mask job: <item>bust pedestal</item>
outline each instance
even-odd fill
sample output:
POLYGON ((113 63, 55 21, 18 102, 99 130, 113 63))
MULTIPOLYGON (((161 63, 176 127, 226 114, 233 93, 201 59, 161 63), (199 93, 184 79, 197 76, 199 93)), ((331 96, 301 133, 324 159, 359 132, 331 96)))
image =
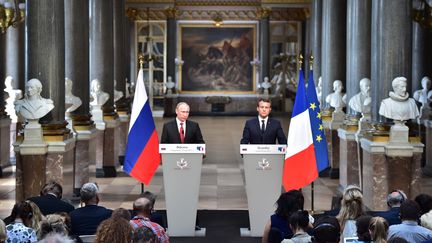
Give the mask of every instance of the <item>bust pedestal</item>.
POLYGON ((122 166, 124 163, 125 153, 128 136, 130 117, 130 115, 125 111, 118 111, 119 118, 118 135, 119 139, 118 146, 118 154, 119 162, 122 166))
POLYGON ((6 116, 2 118, 0 118, 0 135, 1 139, 0 140, 0 177, 2 176, 2 172, 5 167, 10 166, 10 138, 11 120, 6 116))
POLYGON ((338 129, 338 136, 340 141, 339 168, 339 183, 342 190, 346 188, 346 186, 352 184, 360 186, 360 176, 359 174, 361 166, 360 167, 359 149, 357 145, 356 137, 358 126, 352 125, 348 125, 338 129))
MULTIPOLYGON (((363 200, 366 206, 371 210, 387 210, 386 200, 389 192, 394 189, 399 189, 404 191, 409 198, 419 194, 419 180, 421 176, 421 172, 420 163, 424 145, 419 142, 409 141, 405 143, 396 141, 380 141, 373 138, 361 138, 360 142, 363 149, 363 200)), ((402 132, 396 129, 396 132, 402 132)))
POLYGON ((104 116, 104 122, 106 123, 106 127, 104 131, 103 147, 103 161, 102 168, 98 167, 96 169, 96 177, 117 177, 117 170, 120 166, 118 156, 119 133, 120 119, 115 115, 113 116, 104 116))
POLYGON ((339 170, 340 142, 338 134, 338 130, 342 125, 345 118, 345 113, 342 111, 336 111, 331 114, 331 119, 327 118, 323 118, 323 125, 325 130, 325 134, 327 139, 328 151, 330 164, 330 168, 329 175, 331 179, 339 179, 339 170))

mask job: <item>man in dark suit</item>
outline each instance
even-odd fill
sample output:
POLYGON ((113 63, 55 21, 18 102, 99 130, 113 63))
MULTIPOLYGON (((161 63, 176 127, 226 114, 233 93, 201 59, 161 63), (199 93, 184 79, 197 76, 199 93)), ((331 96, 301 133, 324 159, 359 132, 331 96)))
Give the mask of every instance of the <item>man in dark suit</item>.
POLYGON ((402 222, 400 216, 400 209, 401 205, 407 198, 405 194, 402 190, 394 190, 388 195, 387 200, 387 205, 389 206, 389 210, 387 211, 383 211, 371 212, 371 215, 376 217, 377 216, 384 217, 382 218, 386 219, 389 224, 389 226, 399 224, 402 222))
POLYGON ((58 182, 52 181, 44 185, 40 196, 36 197, 32 197, 28 199, 36 204, 39 208, 42 214, 45 215, 63 212, 69 213, 74 210, 74 206, 62 200, 61 201, 62 195, 62 187, 58 182))
POLYGON ((111 218, 112 210, 106 208, 98 205, 99 201, 98 188, 95 183, 86 183, 81 187, 80 194, 81 200, 85 205, 84 207, 78 208, 69 213, 71 220, 71 230, 73 235, 92 235, 96 233, 96 230, 100 223, 106 219, 111 218))
POLYGON ((275 119, 270 118, 269 115, 271 111, 271 101, 268 99, 259 98, 257 105, 258 116, 245 122, 245 126, 243 132, 243 136, 240 142, 242 144, 276 144, 276 139, 279 144, 286 144, 287 140, 283 130, 279 121, 275 119))
POLYGON ((190 109, 189 105, 184 102, 179 102, 176 107, 176 112, 177 118, 164 124, 160 143, 180 143, 199 144, 203 144, 205 143, 203 139, 199 125, 195 122, 187 120, 189 115, 190 109))

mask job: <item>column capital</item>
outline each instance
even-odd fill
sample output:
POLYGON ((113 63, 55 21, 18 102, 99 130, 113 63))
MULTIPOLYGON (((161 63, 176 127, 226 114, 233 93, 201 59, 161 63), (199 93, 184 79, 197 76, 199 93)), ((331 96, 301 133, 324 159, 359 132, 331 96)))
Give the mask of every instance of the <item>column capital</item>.
POLYGON ((126 17, 130 19, 131 21, 135 21, 139 18, 137 18, 138 14, 138 9, 134 8, 127 8, 126 11, 126 17))
POLYGON ((178 15, 179 12, 177 8, 175 7, 169 7, 164 10, 164 11, 167 18, 175 19, 178 15))
POLYGON ((257 10, 257 17, 258 19, 262 19, 270 17, 270 15, 272 11, 272 9, 268 7, 259 7, 257 10))

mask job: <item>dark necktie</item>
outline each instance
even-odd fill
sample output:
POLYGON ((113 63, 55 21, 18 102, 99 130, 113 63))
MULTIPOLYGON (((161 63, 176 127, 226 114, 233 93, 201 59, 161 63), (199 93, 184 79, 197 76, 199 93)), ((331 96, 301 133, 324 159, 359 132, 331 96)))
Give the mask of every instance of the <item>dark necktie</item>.
POLYGON ((264 133, 265 131, 265 120, 260 120, 262 121, 261 128, 261 132, 264 133))
POLYGON ((185 136, 184 132, 183 123, 182 121, 180 124, 180 137, 181 143, 184 143, 185 136))

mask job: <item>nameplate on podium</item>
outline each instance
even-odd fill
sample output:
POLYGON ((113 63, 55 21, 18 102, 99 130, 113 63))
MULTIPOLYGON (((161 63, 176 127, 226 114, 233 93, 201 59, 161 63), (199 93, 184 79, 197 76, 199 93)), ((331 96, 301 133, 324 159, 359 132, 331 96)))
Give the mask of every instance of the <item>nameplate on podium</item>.
POLYGON ((286 152, 286 145, 277 145, 269 144, 271 145, 264 144, 260 145, 254 144, 243 144, 245 145, 240 145, 240 154, 285 154, 286 152))
POLYGON ((159 153, 198 153, 205 154, 205 148, 206 148, 205 144, 159 144, 159 153))

